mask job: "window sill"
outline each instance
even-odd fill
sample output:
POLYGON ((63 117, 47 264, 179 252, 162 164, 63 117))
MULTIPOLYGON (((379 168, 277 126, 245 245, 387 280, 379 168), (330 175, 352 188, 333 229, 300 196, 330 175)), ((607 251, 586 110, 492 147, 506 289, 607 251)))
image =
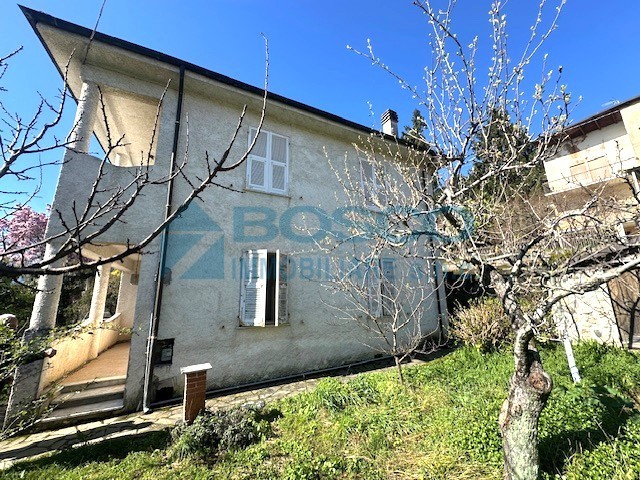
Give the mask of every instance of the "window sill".
POLYGON ((256 189, 249 187, 245 187, 243 191, 245 192, 258 193, 273 196, 284 198, 291 199, 291 197, 288 193, 284 193, 274 192, 264 190, 256 189))
POLYGON ((268 329, 276 329, 289 327, 291 325, 288 323, 284 324, 276 325, 254 326, 256 325, 238 325, 234 328, 237 330, 247 330, 268 329))

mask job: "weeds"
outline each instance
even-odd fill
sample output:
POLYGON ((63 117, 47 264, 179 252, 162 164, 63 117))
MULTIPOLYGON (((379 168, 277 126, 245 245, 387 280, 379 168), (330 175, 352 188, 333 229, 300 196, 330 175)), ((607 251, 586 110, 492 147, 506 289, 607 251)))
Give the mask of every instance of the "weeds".
MULTIPOLYGON (((106 456, 79 455, 83 449, 77 449, 75 463, 68 463, 62 455, 47 459, 47 464, 31 462, 4 472, 7 478, 136 478, 196 478, 265 480, 274 478, 293 479, 499 479, 502 475, 501 441, 497 425, 497 419, 512 370, 512 355, 508 352, 483 353, 474 348, 463 348, 425 365, 406 369, 406 386, 399 385, 391 371, 362 374, 346 382, 333 378, 322 380, 316 389, 272 404, 271 417, 266 410, 240 409, 223 413, 209 411, 197 425, 176 430, 172 446, 166 449, 162 446, 121 455, 117 462, 106 456)), ((556 386, 540 419, 541 456, 544 479, 640 479, 640 413, 632 401, 640 380, 639 358, 634 354, 594 344, 576 345, 575 352, 584 380, 579 386, 572 383, 562 348, 551 344, 540 349, 546 368, 552 375, 556 386)), ((108 449, 108 442, 97 447, 108 449)))

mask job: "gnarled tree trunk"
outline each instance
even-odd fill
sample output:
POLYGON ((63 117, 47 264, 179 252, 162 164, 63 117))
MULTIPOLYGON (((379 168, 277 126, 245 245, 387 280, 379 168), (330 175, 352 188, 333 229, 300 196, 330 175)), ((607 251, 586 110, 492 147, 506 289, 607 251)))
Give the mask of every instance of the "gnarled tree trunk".
POLYGON ((514 295, 512 279, 507 280, 494 269, 489 273, 491 283, 502 302, 504 310, 510 317, 515 330, 514 351, 514 373, 511 379, 508 396, 502 406, 499 418, 499 425, 503 441, 504 475, 505 480, 537 480, 539 475, 538 430, 539 417, 546 403, 553 386, 551 377, 544 371, 540 357, 532 343, 534 339, 534 320, 522 311, 514 295))
POLYGON ((539 473, 538 434, 538 422, 540 414, 546 403, 553 386, 551 378, 544 370, 538 353, 530 344, 534 335, 530 326, 526 325, 517 329, 514 349, 515 371, 511 379, 508 397, 503 404, 500 414, 499 423, 503 441, 504 467, 504 478, 508 480, 537 480, 539 473))

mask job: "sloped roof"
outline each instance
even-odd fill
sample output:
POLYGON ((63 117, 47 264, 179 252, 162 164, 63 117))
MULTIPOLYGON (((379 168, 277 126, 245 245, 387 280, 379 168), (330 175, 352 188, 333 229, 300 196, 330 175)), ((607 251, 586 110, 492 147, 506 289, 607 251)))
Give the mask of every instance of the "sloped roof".
POLYGON ((591 132, 622 121, 621 110, 640 101, 640 95, 632 98, 597 113, 566 128, 566 134, 571 138, 579 136, 583 136, 591 132))
MULTIPOLYGON (((52 60, 62 75, 58 65, 37 27, 38 24, 44 24, 72 34, 128 51, 178 68, 183 67, 187 70, 228 86, 236 88, 256 96, 262 97, 265 93, 263 89, 243 82, 194 64, 146 47, 108 35, 87 28, 20 5, 20 8, 44 46, 52 60)), ((325 120, 368 134, 374 134, 383 136, 388 140, 396 141, 404 145, 409 145, 404 140, 383 133, 379 131, 328 112, 268 91, 267 96, 269 101, 276 102, 319 117, 325 120)))

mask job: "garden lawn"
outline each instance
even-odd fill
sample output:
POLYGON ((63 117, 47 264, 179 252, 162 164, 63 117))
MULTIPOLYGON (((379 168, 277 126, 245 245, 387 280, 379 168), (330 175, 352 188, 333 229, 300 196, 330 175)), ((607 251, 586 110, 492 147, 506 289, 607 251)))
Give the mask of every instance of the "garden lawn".
MULTIPOLYGON (((0 474, 0 478, 17 479, 172 479, 331 479, 500 479, 502 474, 501 442, 497 424, 499 409, 505 397, 513 360, 508 352, 484 354, 465 347, 425 365, 405 369, 406 385, 399 385, 394 371, 363 374, 346 383, 334 378, 322 380, 316 390, 270 404, 271 431, 252 445, 202 460, 191 458, 173 461, 167 450, 168 433, 157 433, 133 440, 116 440, 63 452, 41 460, 21 463, 0 474)), ((541 353, 545 367, 553 377, 554 389, 540 420, 540 450, 544 478, 583 479, 640 479, 640 360, 639 355, 587 342, 576 347, 575 354, 584 379, 580 385, 572 385, 562 348, 551 346, 543 348, 541 353)))

